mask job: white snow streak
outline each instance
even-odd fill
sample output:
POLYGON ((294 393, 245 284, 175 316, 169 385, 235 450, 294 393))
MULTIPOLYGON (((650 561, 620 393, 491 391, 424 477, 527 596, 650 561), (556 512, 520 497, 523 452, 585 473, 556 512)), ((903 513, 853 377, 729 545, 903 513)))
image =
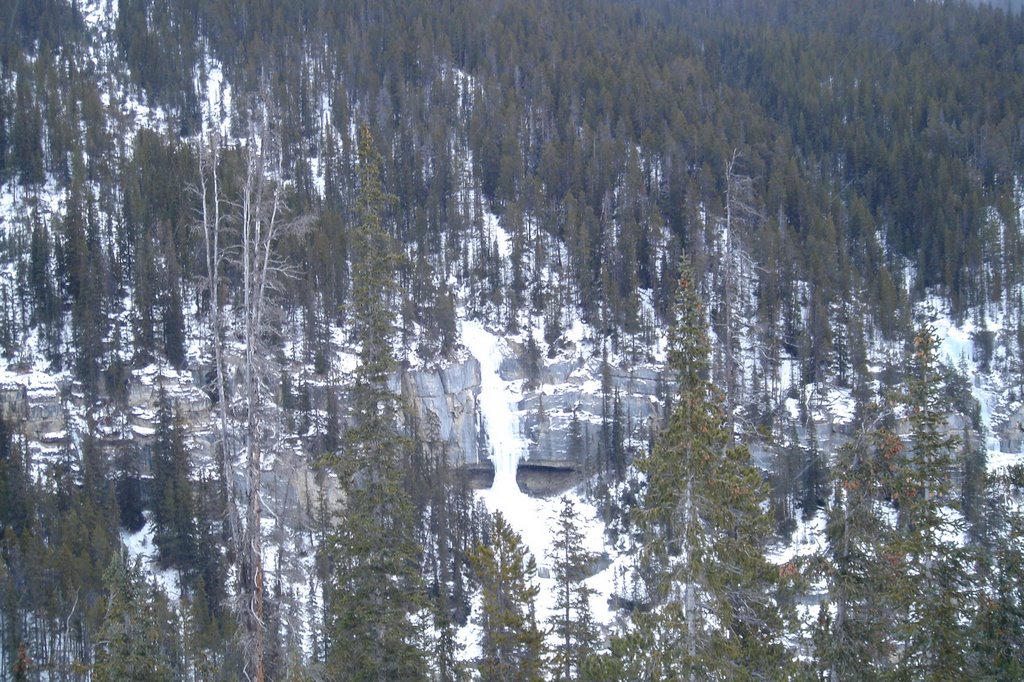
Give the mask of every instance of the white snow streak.
MULTIPOLYGON (((495 470, 495 478, 491 489, 476 492, 491 513, 500 512, 530 550, 538 563, 540 592, 537 602, 538 623, 544 630, 553 614, 556 596, 555 577, 547 565, 562 504, 560 497, 534 498, 523 493, 515 480, 519 462, 527 457, 528 439, 522 435, 518 404, 522 397, 522 381, 505 381, 500 374, 501 361, 508 350, 505 341, 474 321, 462 321, 462 341, 481 364, 479 406, 495 470)), ((606 625, 616 616, 608 605, 615 586, 616 576, 624 574, 623 563, 628 561, 627 557, 613 556, 610 566, 585 581, 596 593, 591 602, 595 622, 606 625)), ((596 555, 605 554, 612 550, 605 542, 605 525, 595 506, 573 491, 564 495, 573 501, 578 516, 585 549, 596 555)), ((468 661, 479 655, 480 627, 472 620, 459 632, 460 657, 468 661)), ((474 614, 480 609, 479 594, 473 600, 474 614)))

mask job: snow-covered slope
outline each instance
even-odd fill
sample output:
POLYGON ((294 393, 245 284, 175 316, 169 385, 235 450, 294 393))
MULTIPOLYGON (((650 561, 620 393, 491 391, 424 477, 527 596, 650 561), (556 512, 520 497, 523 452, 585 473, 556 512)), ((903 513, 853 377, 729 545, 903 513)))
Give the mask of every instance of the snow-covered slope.
MULTIPOLYGON (((481 364, 481 380, 479 405, 495 475, 492 487, 476 492, 491 513, 501 513, 526 544, 538 563, 540 593, 537 604, 538 619, 544 624, 554 616, 555 592, 554 576, 547 564, 552 551, 553 532, 562 506, 561 497, 531 497, 521 491, 516 481, 518 463, 526 457, 528 440, 522 433, 521 418, 517 406, 522 397, 522 381, 506 381, 500 374, 501 361, 508 353, 507 343, 478 321, 462 321, 462 341, 481 364)), ((608 555, 610 550, 605 538, 606 527, 593 503, 576 491, 565 494, 572 500, 579 516, 585 549, 597 556, 608 555)), ((596 622, 602 625, 610 624, 615 614, 609 606, 619 561, 612 559, 604 569, 587 580, 587 585, 596 592, 591 602, 596 622)), ((478 654, 479 626, 472 617, 459 636, 463 645, 462 658, 469 661, 478 654)), ((479 599, 473 606, 479 608, 479 599)))

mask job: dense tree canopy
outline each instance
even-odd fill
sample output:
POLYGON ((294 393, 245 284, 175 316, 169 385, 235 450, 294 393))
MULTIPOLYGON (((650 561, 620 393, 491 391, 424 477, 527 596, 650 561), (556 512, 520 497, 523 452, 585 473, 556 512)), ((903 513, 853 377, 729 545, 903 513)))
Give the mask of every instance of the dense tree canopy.
POLYGON ((1020 640, 1020 517, 1004 500, 1020 494, 1020 471, 991 478, 977 437, 982 410, 955 369, 938 371, 932 337, 911 331, 922 300, 944 301, 953 320, 974 325, 978 365, 1014 367, 1015 401, 1024 386, 1024 247, 1020 213, 1024 154, 1024 16, 993 6, 954 2, 785 0, 379 0, 0 0, 0 356, 12 373, 52 376, 66 428, 27 435, 16 389, 4 387, 0 439, 0 674, 56 679, 135 675, 211 678, 242 675, 230 577, 263 573, 259 504, 247 524, 256 567, 238 572, 240 523, 231 506, 245 486, 258 503, 262 462, 255 458, 249 483, 234 478, 237 450, 267 437, 266 462, 300 458, 327 492, 302 531, 310 549, 310 652, 302 651, 281 568, 252 622, 268 634, 267 674, 458 679, 453 630, 467 621, 476 588, 483 596, 486 635, 478 668, 484 678, 637 677, 646 665, 687 678, 783 675, 798 658, 837 680, 847 671, 908 677, 1015 676, 1024 665, 1008 644, 1020 640), (646 592, 632 626, 597 656, 571 514, 560 525, 555 661, 545 661, 526 549, 500 517, 486 534, 453 462, 428 415, 413 419, 392 390, 396 371, 464 358, 457 327, 464 316, 522 337, 526 386, 543 381, 544 361, 571 347, 574 322, 585 321, 601 364, 600 434, 573 408, 568 459, 581 460, 629 532, 644 538, 638 558, 646 592), (829 594, 813 634, 794 632, 778 570, 764 560, 769 508, 782 532, 827 514, 828 547, 820 562, 829 594), (267 283, 266 325, 245 326, 253 263, 246 220, 255 157, 278 207, 311 228, 268 238, 262 263, 285 275, 267 283), (645 454, 611 363, 655 362, 666 329, 670 342, 645 454), (221 425, 187 440, 174 398, 156 390, 145 410, 128 408, 164 370, 202 386, 221 425), (837 452, 817 440, 812 393, 823 385, 849 391, 857 406, 849 442, 837 452), (153 567, 177 574, 178 604, 146 584, 119 546, 125 537, 152 539, 153 567), (245 383, 257 400, 242 438, 242 373, 228 354, 244 352, 263 369, 245 383), (946 412, 963 412, 971 423, 961 444, 947 437, 946 412), (208 445, 219 466, 198 467, 189 449, 208 445), (752 464, 752 443, 776 469, 765 475, 752 464), (276 134, 257 136, 261 113, 274 119, 276 134), (902 389, 910 399, 896 407, 886 401, 902 389), (156 643, 155 627, 181 634, 156 643), (505 577, 519 585, 511 606, 505 577), (900 359, 909 338, 917 355, 900 359))

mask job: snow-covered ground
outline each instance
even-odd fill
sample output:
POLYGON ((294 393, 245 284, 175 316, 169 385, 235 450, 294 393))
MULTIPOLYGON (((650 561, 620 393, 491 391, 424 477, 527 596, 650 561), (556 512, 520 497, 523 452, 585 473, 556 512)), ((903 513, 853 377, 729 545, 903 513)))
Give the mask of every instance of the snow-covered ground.
MULTIPOLYGON (((479 404, 495 474, 492 488, 476 492, 491 513, 500 512, 528 547, 538 563, 540 592, 537 602, 538 622, 543 628, 554 614, 555 580, 549 565, 553 536, 562 506, 561 497, 537 498, 524 494, 516 482, 516 470, 520 461, 526 458, 528 440, 522 433, 517 405, 522 396, 522 381, 504 381, 499 371, 503 357, 509 352, 506 342, 477 321, 462 321, 462 341, 481 364, 481 383, 479 404)), ((605 541, 605 526, 595 506, 574 491, 565 495, 573 501, 584 538, 584 547, 597 556, 609 551, 605 541)), ((609 604, 623 557, 610 557, 611 565, 585 581, 596 592, 591 601, 595 622, 609 624, 614 616, 609 604)), ((466 661, 478 656, 480 629, 474 618, 480 603, 477 599, 473 604, 474 615, 460 633, 460 656, 466 661)))
POLYGON ((157 584, 163 592, 167 595, 171 602, 176 604, 180 598, 180 585, 178 577, 175 571, 161 568, 157 561, 158 551, 153 541, 155 529, 152 521, 147 513, 146 524, 138 531, 132 534, 122 528, 121 535, 122 540, 131 560, 140 559, 145 575, 157 584))
MULTIPOLYGON (((940 361, 962 372, 970 383, 972 393, 980 407, 981 428, 986 450, 988 471, 995 473, 1013 465, 1024 463, 1024 456, 1019 452, 1005 451, 997 430, 1012 408, 1008 396, 1011 392, 1007 377, 991 368, 987 372, 981 365, 981 359, 975 345, 976 336, 982 332, 992 333, 996 339, 1004 333, 1006 324, 1004 313, 997 307, 989 307, 982 322, 969 319, 958 325, 950 316, 947 304, 937 297, 932 297, 919 306, 919 312, 932 326, 938 339, 940 361)), ((993 366, 1007 350, 1005 345, 995 341, 993 348, 993 357, 990 362, 993 366)))

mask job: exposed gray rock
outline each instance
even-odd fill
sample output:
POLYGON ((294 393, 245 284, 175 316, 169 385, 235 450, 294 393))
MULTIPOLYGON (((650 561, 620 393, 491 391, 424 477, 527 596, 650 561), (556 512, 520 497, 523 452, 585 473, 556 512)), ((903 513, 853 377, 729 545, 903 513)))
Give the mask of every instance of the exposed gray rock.
POLYGON ((7 419, 23 432, 29 440, 45 441, 52 443, 60 440, 54 435, 64 432, 66 427, 64 410, 61 400, 61 393, 66 388, 51 382, 37 383, 34 376, 26 375, 23 382, 14 379, 0 387, 0 416, 7 419))
POLYGON ((459 466, 478 464, 480 460, 477 432, 477 397, 480 385, 480 367, 478 361, 472 357, 464 361, 446 366, 440 369, 421 369, 405 371, 401 376, 401 394, 413 416, 421 439, 431 446, 444 448, 452 465, 459 466))
POLYGON ((994 433, 991 435, 999 440, 1000 450, 1004 452, 1021 452, 1024 447, 1024 404, 1016 409, 1013 413, 999 425, 993 429, 994 433))
POLYGON ((516 479, 520 489, 529 495, 542 496, 558 495, 580 484, 584 478, 584 472, 572 462, 566 462, 561 465, 554 463, 537 464, 529 462, 520 464, 517 470, 516 479))
POLYGON ((646 443, 662 419, 660 394, 663 390, 658 370, 653 367, 622 368, 614 366, 607 367, 606 390, 602 390, 602 367, 599 359, 580 356, 561 356, 553 360, 541 357, 535 368, 526 356, 527 348, 525 344, 509 343, 515 354, 504 359, 499 370, 504 381, 523 381, 523 397, 516 406, 521 422, 522 433, 528 440, 527 456, 519 468, 518 481, 523 491, 539 495, 557 494, 581 482, 596 460, 603 435, 603 423, 610 427, 618 397, 620 425, 624 439, 635 446, 646 443), (574 412, 579 427, 579 441, 573 444, 572 427, 574 412))

